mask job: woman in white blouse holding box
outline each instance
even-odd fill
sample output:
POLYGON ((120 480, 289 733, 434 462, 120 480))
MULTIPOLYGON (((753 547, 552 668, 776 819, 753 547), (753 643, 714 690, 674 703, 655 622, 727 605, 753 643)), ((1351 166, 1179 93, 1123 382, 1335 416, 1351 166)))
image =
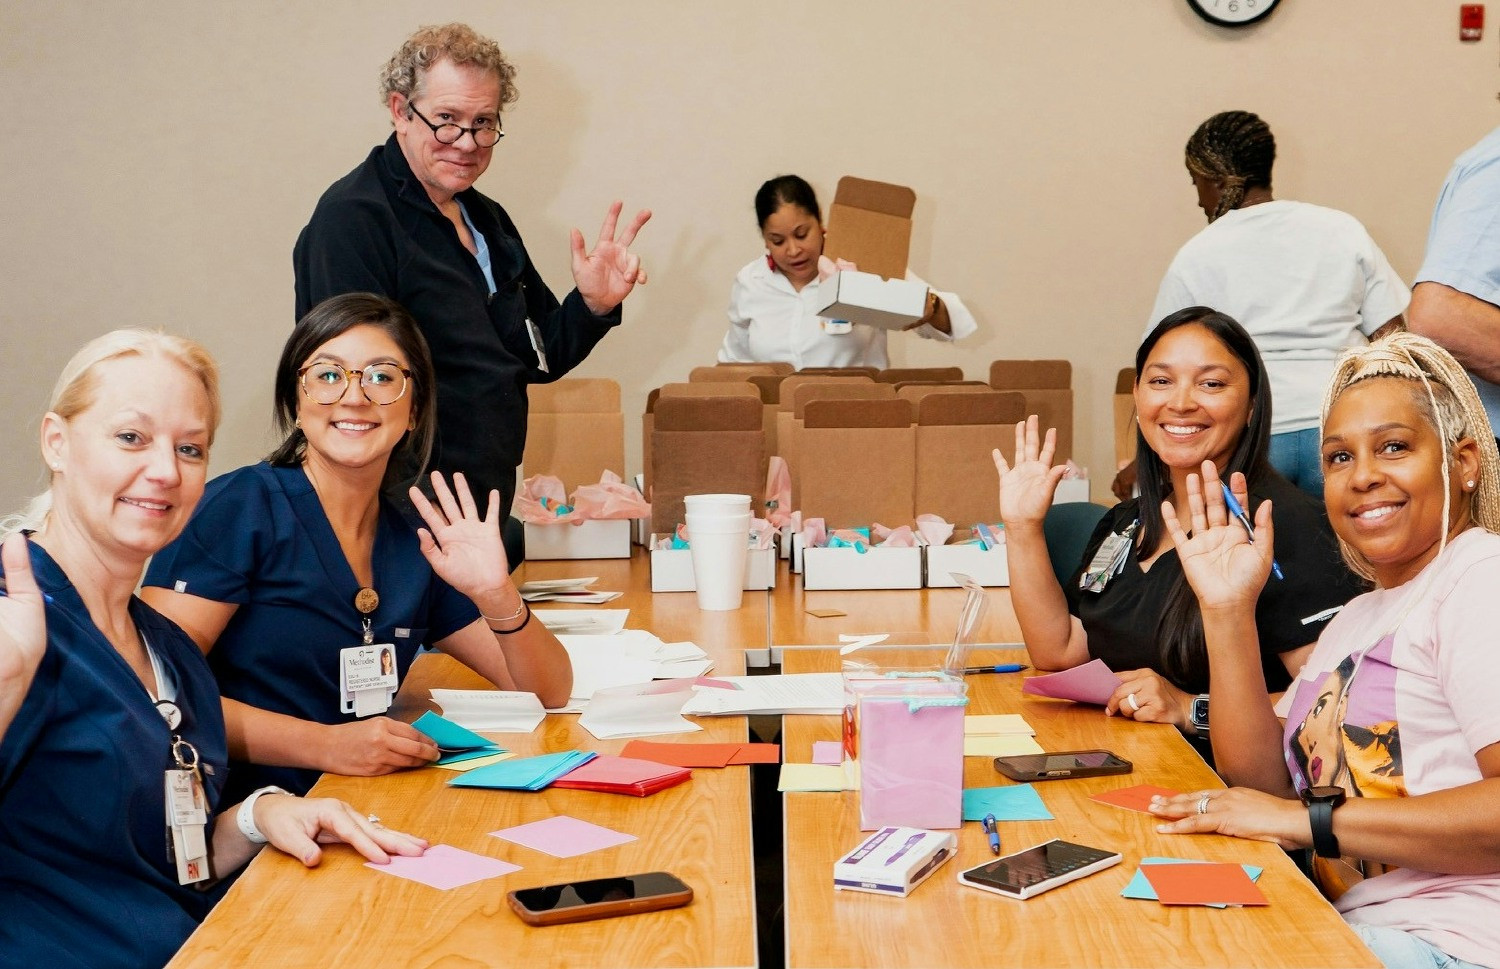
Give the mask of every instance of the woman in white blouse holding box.
MULTIPOLYGON (((796 175, 782 175, 761 185, 754 203, 767 254, 744 267, 735 278, 728 313, 730 324, 717 358, 724 363, 787 362, 800 370, 810 367, 889 367, 885 330, 861 324, 818 317, 820 283, 839 268, 822 254, 824 237, 820 208, 811 185, 796 175)), ((909 327, 925 338, 956 341, 978 329, 973 316, 955 294, 929 290, 925 316, 909 327)))

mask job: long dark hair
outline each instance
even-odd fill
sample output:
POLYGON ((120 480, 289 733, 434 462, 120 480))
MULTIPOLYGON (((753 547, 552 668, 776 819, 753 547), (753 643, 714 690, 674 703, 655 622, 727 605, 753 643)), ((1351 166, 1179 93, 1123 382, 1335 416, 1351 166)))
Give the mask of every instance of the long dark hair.
POLYGON ((297 369, 325 343, 356 327, 366 325, 381 329, 397 344, 412 370, 408 391, 412 396, 412 416, 416 427, 404 435, 389 459, 382 481, 382 491, 396 495, 421 475, 430 459, 436 426, 436 396, 434 367, 427 342, 411 315, 395 301, 373 293, 349 293, 329 298, 311 309, 297 324, 284 346, 277 369, 274 392, 274 418, 283 440, 266 459, 275 466, 297 466, 303 461, 307 439, 296 423, 298 402, 301 392, 297 369))
POLYGON ((1259 187, 1271 188, 1276 149, 1274 137, 1268 125, 1254 113, 1243 111, 1229 111, 1217 114, 1201 124, 1188 141, 1185 150, 1186 165, 1192 173, 1220 183, 1220 195, 1217 207, 1209 216, 1210 223, 1227 212, 1240 207, 1248 190, 1259 187))
MULTIPOLYGON (((1201 325, 1243 364, 1249 376, 1251 415, 1226 465, 1217 470, 1226 482, 1234 471, 1243 472, 1251 492, 1269 475, 1275 475, 1268 458, 1272 403, 1271 392, 1260 355, 1251 337, 1235 319, 1208 307, 1196 306, 1179 310, 1160 321, 1138 348, 1135 360, 1138 386, 1152 350, 1167 333, 1184 326, 1201 325)), ((1163 673, 1180 688, 1189 689, 1189 684, 1207 681, 1208 667, 1200 609, 1185 576, 1180 571, 1172 582, 1157 632, 1163 673)), ((1137 479, 1140 492, 1138 549, 1150 554, 1168 535, 1160 510, 1163 499, 1185 500, 1185 496, 1172 496, 1171 470, 1152 449, 1138 426, 1136 431, 1137 479)))

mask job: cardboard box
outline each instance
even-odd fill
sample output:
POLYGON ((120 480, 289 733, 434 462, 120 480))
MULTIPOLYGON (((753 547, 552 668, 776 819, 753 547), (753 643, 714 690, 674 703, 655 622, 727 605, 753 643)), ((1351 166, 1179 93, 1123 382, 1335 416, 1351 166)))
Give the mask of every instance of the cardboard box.
POLYGON ((876 382, 896 384, 911 382, 946 383, 963 381, 965 377, 961 367, 953 366, 949 367, 901 368, 892 368, 880 371, 875 376, 876 382))
POLYGON ((1090 502, 1090 487, 1088 478, 1066 478, 1059 482, 1053 498, 1053 504, 1073 502, 1090 502))
MULTIPOLYGON (((776 449, 773 453, 784 458, 787 464, 792 486, 792 509, 800 508, 798 480, 800 463, 797 457, 797 438, 795 422, 801 418, 797 408, 799 389, 812 384, 842 387, 874 387, 873 378, 865 373, 828 375, 799 373, 782 379, 777 386, 777 402, 774 417, 775 432, 768 432, 768 440, 774 440, 776 449)), ((848 390, 847 394, 858 394, 866 391, 848 390)), ((825 391, 818 393, 835 394, 839 391, 825 391)), ((804 402, 811 396, 802 398, 804 402)))
POLYGON ((836 890, 853 890, 905 897, 956 853, 956 838, 952 833, 901 827, 884 827, 874 832, 852 851, 834 864, 834 886, 836 890))
POLYGON ((702 383, 680 387, 745 389, 719 396, 677 395, 664 388, 655 401, 647 444, 651 455, 650 495, 652 503, 652 532, 671 534, 684 519, 683 496, 709 492, 752 495, 752 513, 762 516, 767 466, 760 394, 748 384, 702 383))
POLYGON ((1026 399, 1026 414, 1038 414, 1042 434, 1051 426, 1057 430, 1056 464, 1072 458, 1073 430, 1073 393, 1071 389, 1071 363, 1066 360, 997 360, 992 362, 989 375, 989 385, 996 390, 1021 392, 1026 399))
POLYGON ((1135 371, 1133 367, 1118 371, 1113 399, 1114 453, 1117 470, 1134 459, 1137 441, 1135 419, 1134 396, 1135 371))
POLYGON ((840 179, 828 215, 829 232, 823 253, 832 259, 845 259, 855 263, 860 272, 843 272, 819 285, 825 305, 817 310, 819 315, 890 329, 908 326, 926 313, 927 287, 906 281, 915 193, 910 187, 847 176, 840 179))
POLYGON ((985 549, 977 544, 951 544, 942 546, 928 546, 926 550, 926 571, 925 586, 931 588, 955 588, 960 584, 951 577, 955 572, 967 575, 980 585, 987 587, 1009 587, 1008 552, 1004 544, 985 549))
MULTIPOLYGON (((655 593, 696 591, 696 583, 692 565, 690 549, 659 549, 653 547, 650 552, 651 566, 651 591, 655 593)), ((777 567, 777 548, 772 547, 761 549, 748 548, 746 554, 747 561, 743 589, 747 591, 771 589, 775 587, 777 567)), ((659 536, 651 535, 653 545, 659 536)))
POLYGON ((872 273, 845 270, 838 272, 820 284, 819 295, 821 305, 815 309, 817 315, 829 319, 850 321, 885 330, 902 330, 921 319, 926 313, 928 289, 925 285, 903 279, 884 279, 872 273))
MULTIPOLYGON (((800 548, 803 590, 920 589, 923 581, 923 548, 869 548, 862 553, 852 548, 800 548)), ((799 536, 794 542, 794 551, 801 542, 799 536)))
POLYGON ((523 477, 545 474, 557 477, 569 488, 599 482, 604 471, 611 471, 625 478, 624 429, 618 382, 604 378, 567 378, 552 383, 532 384, 528 387, 529 410, 527 439, 522 461, 523 477))
POLYGON ((629 558, 631 553, 631 535, 633 520, 628 519, 592 520, 576 524, 541 525, 530 523, 524 523, 527 560, 629 558))

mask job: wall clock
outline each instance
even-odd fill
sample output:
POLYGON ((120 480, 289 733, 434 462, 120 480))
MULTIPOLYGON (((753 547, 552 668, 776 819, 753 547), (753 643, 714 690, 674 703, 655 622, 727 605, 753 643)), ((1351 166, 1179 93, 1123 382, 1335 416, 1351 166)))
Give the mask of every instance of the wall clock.
POLYGON ((1189 6, 1203 19, 1216 25, 1228 27, 1242 27, 1259 21, 1270 15, 1280 0, 1188 0, 1189 6))

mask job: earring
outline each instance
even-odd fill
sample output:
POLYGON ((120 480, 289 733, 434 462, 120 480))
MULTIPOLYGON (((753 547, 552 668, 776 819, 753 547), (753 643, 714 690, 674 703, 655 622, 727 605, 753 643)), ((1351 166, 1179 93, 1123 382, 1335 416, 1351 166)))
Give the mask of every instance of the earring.
POLYGON ((302 429, 302 424, 300 417, 295 419, 294 423, 294 427, 298 429, 302 429))
POLYGON ((1477 483, 1473 480, 1468 480, 1465 484, 1467 490, 1473 490, 1477 483))
POLYGON ((410 432, 415 430, 416 426, 415 420, 414 419, 409 422, 407 430, 410 432))

